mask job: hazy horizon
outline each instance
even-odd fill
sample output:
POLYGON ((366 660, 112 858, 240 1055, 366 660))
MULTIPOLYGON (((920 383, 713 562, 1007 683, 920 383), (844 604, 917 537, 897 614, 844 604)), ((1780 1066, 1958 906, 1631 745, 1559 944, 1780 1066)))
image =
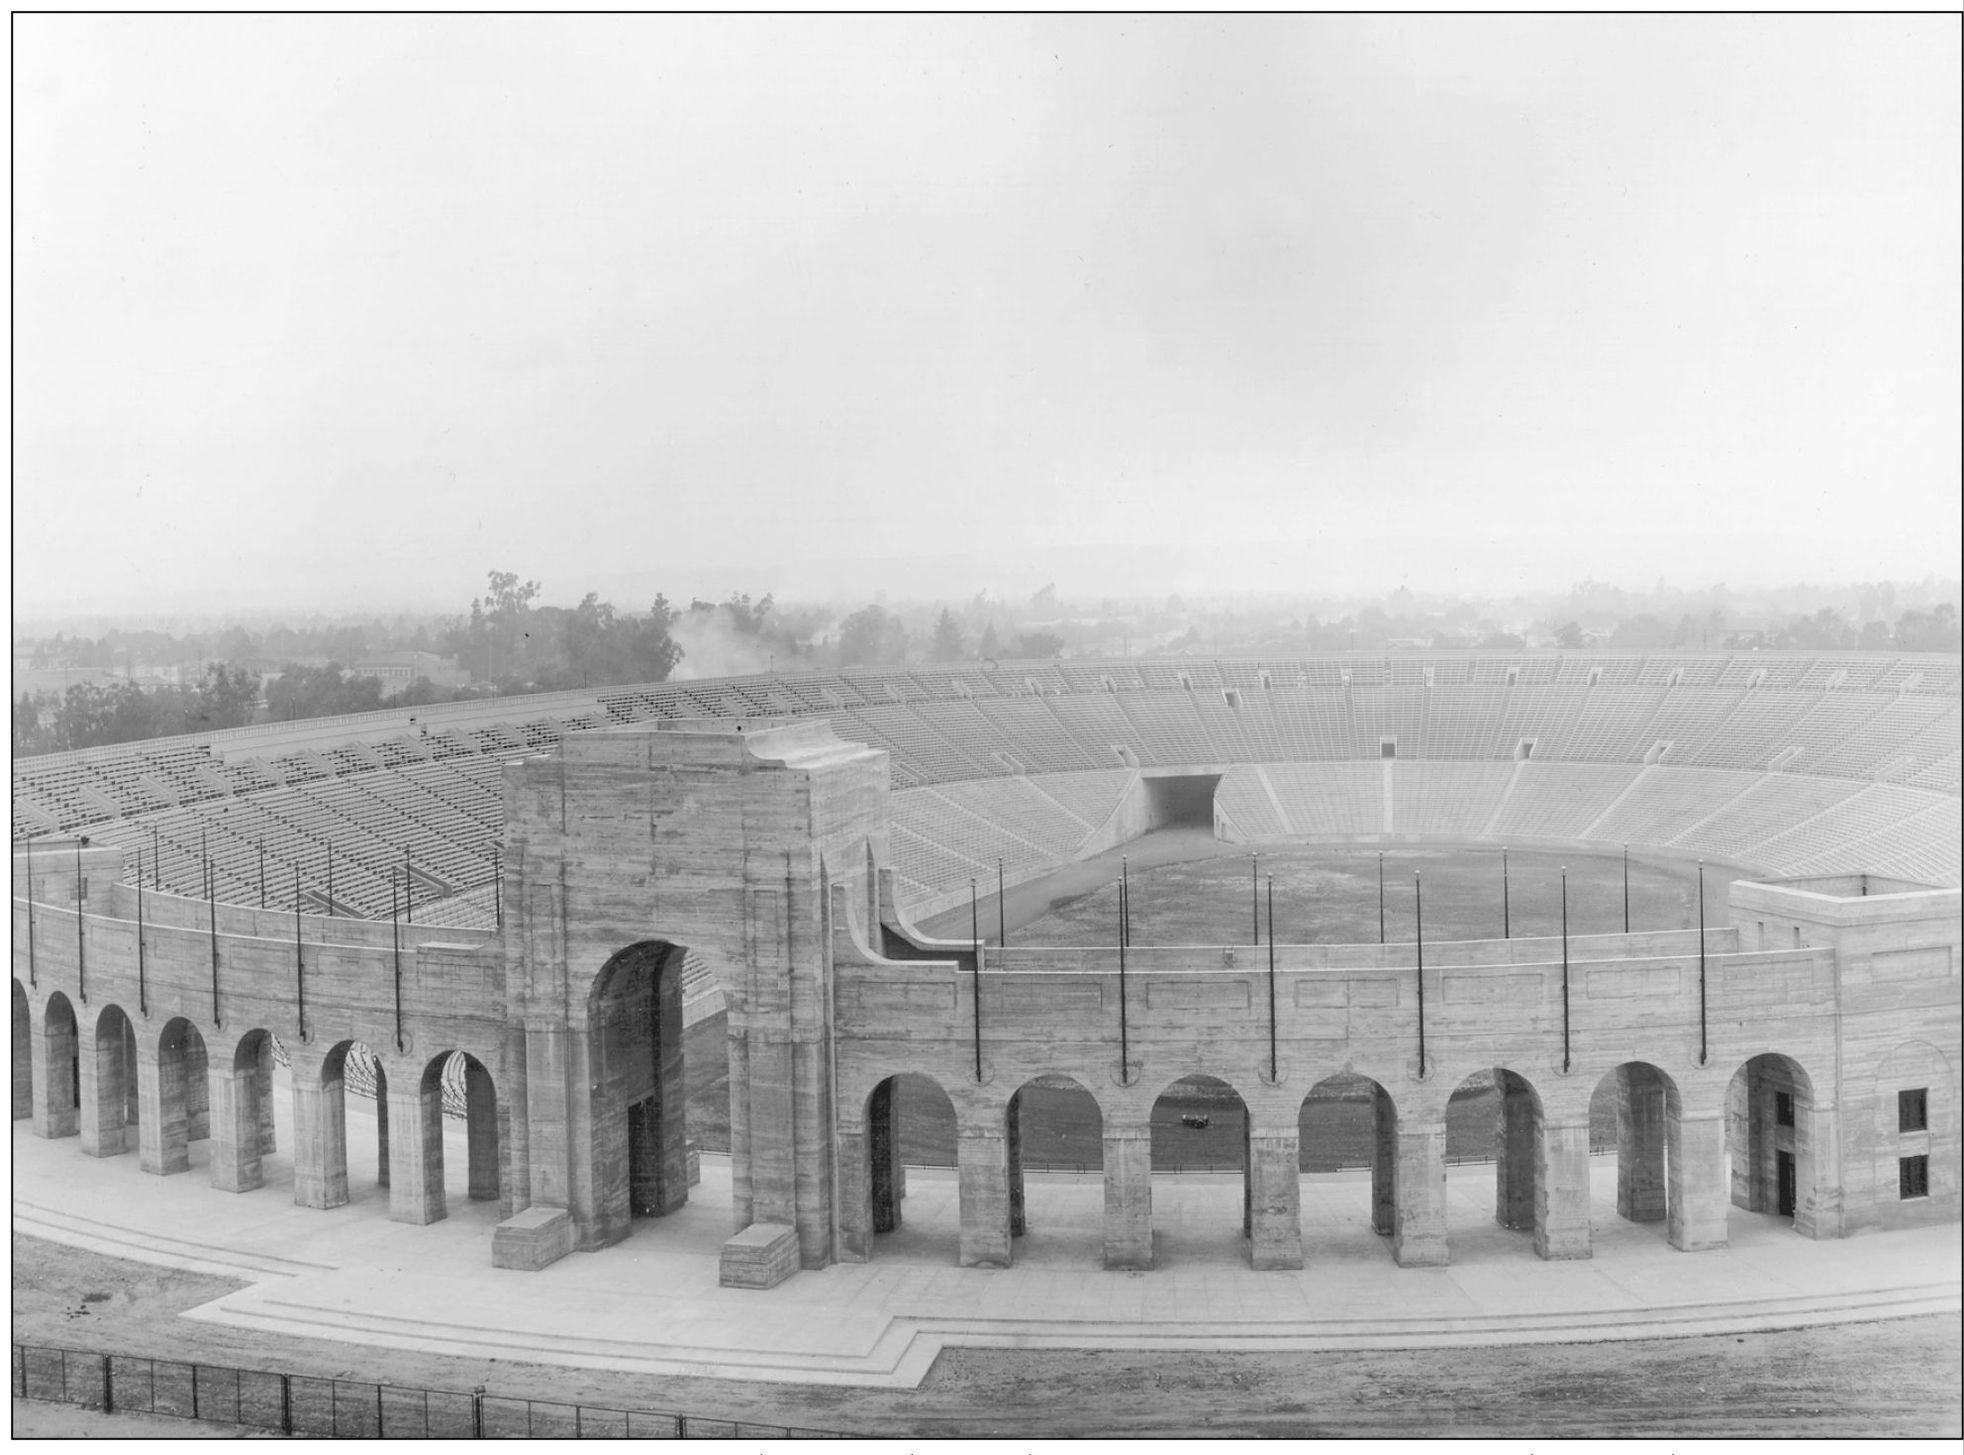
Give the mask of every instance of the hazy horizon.
POLYGON ((1074 596, 1263 592, 1541 594, 1590 578, 1633 588, 1955 578, 1960 572, 1960 99, 1954 17, 476 17, 35 15, 15 19, 15 613, 19 616, 462 610, 494 567, 639 609, 652 594, 872 600, 1026 594, 1050 580, 1074 596))

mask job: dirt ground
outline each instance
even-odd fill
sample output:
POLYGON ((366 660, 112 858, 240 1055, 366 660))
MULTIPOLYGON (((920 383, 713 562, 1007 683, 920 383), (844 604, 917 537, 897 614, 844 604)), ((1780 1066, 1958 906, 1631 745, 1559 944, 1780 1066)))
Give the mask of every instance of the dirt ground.
MULTIPOLYGON (((947 1437, 1135 1436, 1892 1437, 1958 1437, 1960 1424, 1960 1318, 1950 1315, 1777 1333, 1588 1344, 1332 1354, 1146 1354, 1057 1351, 949 1350, 941 1356, 920 1388, 907 1391, 653 1377, 382 1349, 203 1325, 176 1316, 237 1286, 226 1280, 125 1261, 17 1235, 13 1241, 13 1338, 17 1341, 465 1391, 481 1383, 493 1394, 658 1410, 882 1436, 947 1437)), ((44 1433, 42 1407, 16 1404, 17 1434, 44 1433)), ((172 1432, 200 1432, 171 1421, 172 1432)))

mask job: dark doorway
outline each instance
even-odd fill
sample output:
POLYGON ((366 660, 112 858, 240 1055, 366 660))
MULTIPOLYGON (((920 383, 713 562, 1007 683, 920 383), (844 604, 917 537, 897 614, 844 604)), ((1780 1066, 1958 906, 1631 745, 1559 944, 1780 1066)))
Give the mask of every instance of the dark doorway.
POLYGON ((1797 1173, 1795 1157, 1791 1152, 1781 1150, 1776 1153, 1777 1177, 1777 1214, 1784 1217, 1794 1217, 1797 1207, 1797 1173))

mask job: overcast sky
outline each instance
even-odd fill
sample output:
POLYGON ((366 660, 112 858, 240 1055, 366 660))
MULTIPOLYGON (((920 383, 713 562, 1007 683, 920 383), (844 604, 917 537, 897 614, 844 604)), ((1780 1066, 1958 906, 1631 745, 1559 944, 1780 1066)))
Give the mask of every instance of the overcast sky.
POLYGON ((1960 80, 1957 18, 191 18, 15 17, 15 582, 17 610, 462 607, 494 566, 545 580, 547 601, 751 592, 946 595, 1042 584, 1089 591, 1422 584, 1474 590, 1561 586, 1588 576, 1634 585, 1956 575, 1960 519, 1960 80))

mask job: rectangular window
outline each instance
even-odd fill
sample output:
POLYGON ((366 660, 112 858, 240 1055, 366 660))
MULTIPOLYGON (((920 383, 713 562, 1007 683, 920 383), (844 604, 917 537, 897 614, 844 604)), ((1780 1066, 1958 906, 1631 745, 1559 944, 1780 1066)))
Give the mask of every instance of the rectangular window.
POLYGON ((1381 759, 1396 759, 1396 741, 1381 741, 1380 748, 1381 759))
POLYGON ((1899 1159, 1900 1177, 1900 1196, 1903 1200, 1928 1196, 1928 1155, 1918 1155, 1899 1159))
POLYGON ((1790 1127, 1795 1126, 1794 1097, 1790 1092, 1776 1092, 1774 1097, 1775 1107, 1775 1122, 1777 1126, 1790 1127))
POLYGON ((1927 1088, 1900 1091, 1898 1095, 1899 1132, 1920 1132, 1928 1130, 1927 1109, 1927 1088))

